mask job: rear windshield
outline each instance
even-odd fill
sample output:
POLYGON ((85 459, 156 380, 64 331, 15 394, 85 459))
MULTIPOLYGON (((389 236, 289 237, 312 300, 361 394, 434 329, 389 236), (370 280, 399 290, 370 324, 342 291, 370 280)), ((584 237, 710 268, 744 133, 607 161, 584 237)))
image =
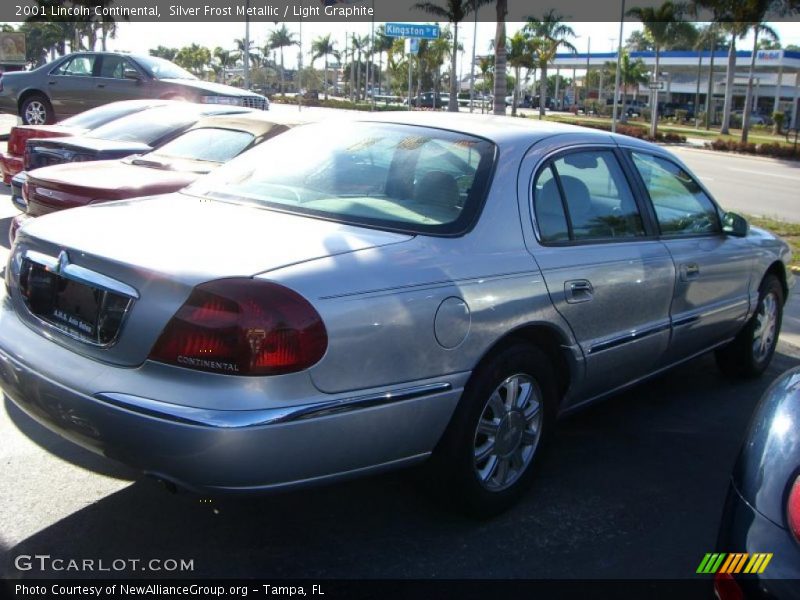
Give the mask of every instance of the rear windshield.
POLYGON ((83 128, 91 130, 117 119, 140 111, 148 107, 147 105, 137 102, 128 103, 122 102, 120 103, 113 103, 91 109, 64 120, 59 123, 61 125, 79 128, 83 128))
POLYGON ((92 131, 87 137, 108 140, 136 142, 150 145, 163 137, 191 126, 199 119, 200 115, 188 104, 179 110, 172 107, 157 108, 128 115, 108 123, 92 131))
POLYGON ((165 157, 197 160, 221 163, 226 162, 243 151, 254 140, 254 135, 248 132, 216 128, 199 128, 187 132, 156 150, 157 155, 165 157))
POLYGON ((495 146, 486 140, 468 135, 431 128, 396 124, 351 122, 311 124, 294 129, 258 146, 187 188, 186 193, 217 199, 250 202, 272 209, 387 229, 432 234, 458 234, 466 230, 472 222, 485 195, 495 154, 495 146))

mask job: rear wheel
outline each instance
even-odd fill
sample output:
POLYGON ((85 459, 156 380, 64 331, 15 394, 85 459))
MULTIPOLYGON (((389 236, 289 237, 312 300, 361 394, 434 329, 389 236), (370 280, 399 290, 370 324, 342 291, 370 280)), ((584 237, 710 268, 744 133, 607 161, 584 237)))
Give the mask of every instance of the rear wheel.
POLYGON ((728 376, 739 377, 756 377, 762 374, 769 365, 776 347, 781 326, 784 297, 782 285, 775 275, 767 275, 760 286, 759 301, 754 315, 732 343, 716 351, 716 360, 720 370, 728 376))
POLYGON ((435 484, 449 505, 473 516, 488 517, 504 511, 514 503, 529 485, 535 472, 532 466, 553 426, 556 395, 556 386, 550 361, 539 349, 525 344, 515 344, 491 358, 477 369, 465 390, 456 412, 431 461, 435 484))
POLYGON ((25 98, 20 107, 20 116, 24 124, 29 125, 41 125, 55 122, 55 115, 52 106, 47 98, 41 94, 34 94, 25 98))

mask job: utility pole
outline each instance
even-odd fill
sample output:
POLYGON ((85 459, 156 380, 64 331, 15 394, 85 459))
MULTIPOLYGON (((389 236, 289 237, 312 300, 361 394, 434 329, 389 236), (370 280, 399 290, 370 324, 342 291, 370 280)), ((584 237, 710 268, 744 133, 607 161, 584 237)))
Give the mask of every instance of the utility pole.
POLYGON ((246 0, 245 28, 244 53, 243 67, 244 81, 244 86, 246 90, 250 91, 250 74, 249 65, 250 43, 250 31, 249 14, 250 0, 246 0))
POLYGON ((612 133, 616 133, 616 128, 618 116, 618 103, 617 98, 620 85, 621 71, 622 45, 623 41, 623 34, 625 11, 625 0, 621 0, 621 8, 620 23, 618 43, 617 60, 615 78, 614 97, 613 101, 612 120, 612 133))

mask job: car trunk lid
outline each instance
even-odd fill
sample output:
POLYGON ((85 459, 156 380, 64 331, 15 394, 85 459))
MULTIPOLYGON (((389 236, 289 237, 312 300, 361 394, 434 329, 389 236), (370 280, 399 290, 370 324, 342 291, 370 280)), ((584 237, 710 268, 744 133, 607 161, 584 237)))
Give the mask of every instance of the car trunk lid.
POLYGON ((247 277, 311 260, 407 241, 413 236, 373 230, 253 207, 206 200, 178 193, 137 200, 115 202, 50 214, 27 222, 19 231, 12 265, 15 306, 23 319, 75 351, 109 363, 133 367, 142 363, 166 324, 200 282, 232 277, 247 277), (37 285, 52 286, 47 274, 72 272, 80 285, 58 283, 65 297, 52 305, 31 306, 23 298, 18 274, 26 264, 37 285), (118 332, 106 328, 101 339, 98 335, 102 322, 97 316, 105 301, 113 312, 107 318, 120 324, 118 332))

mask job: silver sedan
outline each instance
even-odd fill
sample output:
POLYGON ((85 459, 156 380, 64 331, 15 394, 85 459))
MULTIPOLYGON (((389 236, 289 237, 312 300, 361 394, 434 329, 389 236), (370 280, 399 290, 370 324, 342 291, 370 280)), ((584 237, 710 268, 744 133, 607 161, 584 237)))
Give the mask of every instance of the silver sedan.
POLYGON ((535 461, 560 416, 713 349, 724 373, 755 377, 765 370, 775 350, 784 301, 792 285, 787 244, 719 207, 691 172, 663 148, 628 138, 561 125, 502 118, 433 114, 393 115, 384 119, 327 121, 298 128, 250 151, 178 193, 69 210, 37 219, 20 228, 0 293, 0 386, 28 414, 69 439, 175 485, 205 492, 258 492, 325 482, 427 461, 432 480, 460 508, 486 516, 507 508, 533 479, 535 461))

